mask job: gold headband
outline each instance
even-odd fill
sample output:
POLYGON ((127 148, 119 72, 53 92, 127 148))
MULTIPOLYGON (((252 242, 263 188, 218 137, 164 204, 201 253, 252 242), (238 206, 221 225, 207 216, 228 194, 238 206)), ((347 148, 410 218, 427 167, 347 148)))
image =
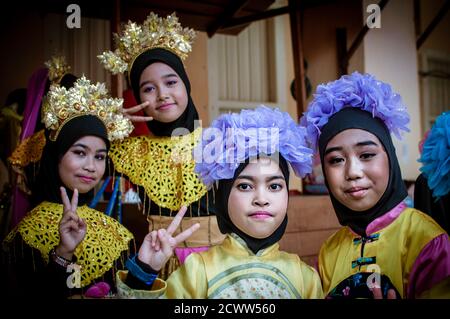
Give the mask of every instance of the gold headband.
POLYGON ((70 66, 68 65, 64 56, 54 56, 49 60, 44 63, 45 65, 48 69, 48 77, 52 84, 59 84, 64 75, 68 73, 70 69, 70 66))
POLYGON ((123 99, 113 98, 109 96, 104 83, 91 84, 89 80, 83 76, 77 80, 72 88, 67 89, 58 85, 52 85, 46 97, 44 98, 42 108, 42 120, 46 127, 50 131, 50 140, 55 141, 62 127, 69 121, 74 118, 85 115, 92 115, 96 116, 104 123, 108 133, 108 139, 111 141, 122 139, 128 136, 132 131, 134 127, 129 119, 125 118, 121 112, 123 99))
POLYGON ((149 49, 160 48, 170 51, 180 57, 183 61, 192 50, 192 42, 196 35, 195 30, 188 28, 182 28, 175 13, 169 15, 164 19, 151 12, 142 25, 129 21, 124 27, 124 31, 120 34, 114 34, 116 47, 115 52, 106 51, 98 57, 105 68, 114 74, 123 73, 126 71, 130 72, 135 59, 141 54, 149 49))

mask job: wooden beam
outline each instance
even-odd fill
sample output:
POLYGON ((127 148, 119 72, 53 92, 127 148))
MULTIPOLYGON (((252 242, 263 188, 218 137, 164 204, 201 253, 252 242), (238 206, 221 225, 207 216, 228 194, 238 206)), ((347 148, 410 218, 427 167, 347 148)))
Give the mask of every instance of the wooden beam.
POLYGON ((425 41, 426 41, 428 37, 444 17, 449 10, 450 8, 450 0, 447 0, 443 5, 434 18, 425 30, 418 38, 416 43, 417 51, 421 46, 425 41))
POLYGON ((291 34, 293 53, 295 77, 295 94, 297 105, 297 117, 301 116, 305 110, 306 98, 305 80, 303 52, 301 33, 302 29, 301 25, 302 21, 302 10, 300 6, 300 0, 289 0, 288 3, 290 19, 291 34))
POLYGON ((207 31, 208 37, 211 37, 224 25, 236 14, 244 7, 248 4, 249 0, 235 0, 227 7, 226 8, 223 14, 218 17, 209 27, 208 25, 207 31))
POLYGON ((415 31, 416 39, 421 33, 421 24, 420 1, 422 0, 414 0, 414 19, 415 31))
POLYGON ((283 7, 269 10, 254 14, 238 18, 231 19, 228 23, 224 24, 220 29, 221 30, 230 29, 244 25, 245 25, 252 22, 269 18, 274 17, 280 15, 289 13, 289 8, 290 7, 287 6, 283 7))
POLYGON ((348 65, 349 61, 345 58, 347 51, 346 53, 347 47, 347 37, 346 32, 347 32, 346 28, 337 28, 336 31, 336 39, 337 51, 338 69, 338 73, 339 71, 338 77, 342 77, 341 76, 348 73, 348 65))
MULTIPOLYGON (((355 52, 363 40, 365 36, 369 29, 366 23, 365 22, 364 26, 358 34, 348 51, 345 58, 346 60, 347 65, 349 63, 348 62, 355 52)), ((382 11, 385 6, 389 1, 390 0, 382 0, 377 4, 380 8, 380 12, 382 11)))

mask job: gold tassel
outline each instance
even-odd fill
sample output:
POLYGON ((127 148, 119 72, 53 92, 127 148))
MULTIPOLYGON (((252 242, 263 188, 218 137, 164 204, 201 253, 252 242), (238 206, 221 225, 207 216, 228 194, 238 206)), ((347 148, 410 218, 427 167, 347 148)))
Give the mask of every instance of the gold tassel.
POLYGON ((198 200, 198 204, 197 217, 200 217, 200 201, 202 200, 198 200))
POLYGON ((206 192, 206 211, 209 216, 209 203, 208 192, 206 192))
POLYGON ((142 197, 144 197, 143 202, 143 214, 146 214, 147 213, 145 207, 146 207, 145 204, 147 196, 146 197, 144 192, 144 196, 142 197))

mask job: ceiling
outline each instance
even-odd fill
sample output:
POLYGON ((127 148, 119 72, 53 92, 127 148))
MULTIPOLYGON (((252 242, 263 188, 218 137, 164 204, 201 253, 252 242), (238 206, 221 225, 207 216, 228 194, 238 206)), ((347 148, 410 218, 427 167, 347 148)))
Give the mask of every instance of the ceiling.
POLYGON ((216 33, 237 34, 245 28, 248 24, 240 25, 232 29, 220 30, 220 28, 224 26, 234 18, 252 15, 266 11, 275 1, 273 0, 102 0, 98 1, 86 0, 43 0, 27 3, 25 7, 23 4, 12 1, 7 3, 11 7, 5 17, 22 13, 26 10, 43 14, 50 13, 56 13, 67 14, 67 6, 73 2, 79 5, 82 17, 91 17, 112 20, 118 11, 122 23, 130 20, 138 22, 142 22, 147 16, 152 11, 162 16, 165 16, 175 11, 182 25, 193 28, 198 31, 205 31, 211 36, 216 33))

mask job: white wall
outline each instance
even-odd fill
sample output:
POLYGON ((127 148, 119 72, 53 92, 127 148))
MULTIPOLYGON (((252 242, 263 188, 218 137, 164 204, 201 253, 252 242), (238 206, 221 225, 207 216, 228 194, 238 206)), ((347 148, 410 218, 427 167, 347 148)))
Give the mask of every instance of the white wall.
MULTIPOLYGON (((413 13, 413 1, 407 0, 397 0, 388 2, 381 14, 381 28, 369 30, 364 39, 364 62, 365 72, 373 74, 377 79, 391 84, 393 90, 400 94, 408 110, 411 120, 409 126, 411 132, 403 134, 403 138, 400 142, 393 136, 394 143, 404 179, 413 180, 419 175, 419 164, 417 160, 419 156, 418 145, 421 136, 419 100, 419 84, 413 13)), ((365 9, 374 0, 364 0, 364 22, 368 14, 365 9)))

